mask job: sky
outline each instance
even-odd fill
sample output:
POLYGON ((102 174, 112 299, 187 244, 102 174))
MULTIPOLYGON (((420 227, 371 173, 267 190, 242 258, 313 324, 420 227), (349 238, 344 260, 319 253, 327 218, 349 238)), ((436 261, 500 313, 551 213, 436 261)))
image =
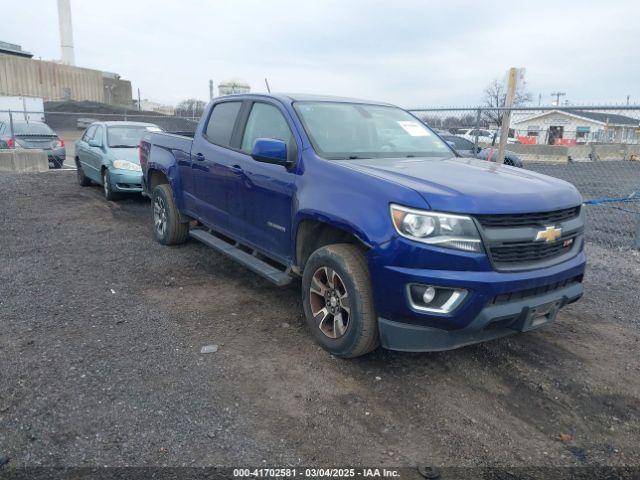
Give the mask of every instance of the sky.
MULTIPOLYGON (((567 0, 500 1, 426 0, 174 0, 71 0, 76 60, 78 66, 116 72, 132 82, 134 92, 139 88, 144 99, 173 104, 190 97, 209 100, 209 78, 218 83, 233 77, 247 80, 255 92, 267 91, 263 80, 267 77, 272 91, 338 95, 386 101, 409 108, 481 105, 484 87, 495 78, 504 79, 509 66, 525 67, 527 87, 537 106, 539 93, 543 104, 551 104, 550 92, 561 91, 572 104, 624 103, 628 94, 632 103, 640 103, 640 26, 640 0, 577 1, 567 0)), ((0 0, 0 11, 12 14, 3 17, 0 33, 1 41, 20 44, 37 57, 47 60, 60 58, 56 0, 0 0)))

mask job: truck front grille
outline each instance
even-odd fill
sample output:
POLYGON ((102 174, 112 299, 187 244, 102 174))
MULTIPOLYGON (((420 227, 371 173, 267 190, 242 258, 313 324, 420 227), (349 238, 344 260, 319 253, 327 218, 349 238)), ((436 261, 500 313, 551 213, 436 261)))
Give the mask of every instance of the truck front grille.
POLYGON ((511 214, 479 215, 475 217, 483 227, 490 228, 503 228, 528 226, 551 225, 575 218, 580 214, 580 206, 548 212, 533 213, 511 214))
POLYGON ((514 271, 548 267, 567 260, 578 254, 583 245, 584 213, 579 206, 550 212, 515 214, 485 215, 474 216, 481 233, 486 250, 495 269, 499 271, 514 271), (549 242, 539 239, 539 235, 552 227, 561 232, 561 237, 554 241, 549 242))
POLYGON ((562 237, 558 241, 550 243, 534 242, 521 242, 490 247, 490 252, 494 262, 502 264, 527 263, 542 261, 550 259, 564 254, 570 251, 574 245, 577 235, 573 234, 568 236, 562 237))

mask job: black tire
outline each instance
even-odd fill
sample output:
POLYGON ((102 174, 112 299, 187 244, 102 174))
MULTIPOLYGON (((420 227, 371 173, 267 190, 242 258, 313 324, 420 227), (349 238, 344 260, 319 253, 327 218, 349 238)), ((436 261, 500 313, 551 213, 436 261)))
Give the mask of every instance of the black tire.
POLYGON ((379 344, 377 317, 375 310, 367 261, 361 249, 354 244, 336 244, 320 248, 311 255, 305 265, 302 282, 302 299, 306 321, 316 341, 326 350, 339 357, 352 358, 364 355, 376 349, 379 344), (327 288, 337 293, 338 298, 342 293, 341 283, 348 297, 348 312, 342 308, 341 300, 337 307, 331 303, 332 293, 322 295, 311 292, 312 282, 317 286, 317 280, 328 272, 334 271, 339 276, 332 282, 327 282, 326 287, 333 283, 335 289, 327 288), (338 312, 337 315, 323 315, 322 311, 333 308, 338 312), (336 329, 336 316, 344 320, 346 314, 348 322, 345 327, 343 320, 336 329), (312 309, 316 311, 315 319, 312 309), (325 318, 325 322, 320 321, 321 318, 325 318))
POLYGON ((103 189, 103 193, 106 200, 111 201, 115 201, 120 197, 117 193, 112 190, 112 185, 111 183, 109 170, 106 167, 102 172, 103 189))
POLYGON ((85 187, 91 185, 91 180, 87 177, 86 177, 79 161, 79 160, 76 159, 77 173, 77 178, 79 185, 85 187))
POLYGON ((152 196, 152 216, 154 223, 154 234, 157 241, 162 244, 167 245, 175 245, 184 243, 187 239, 189 231, 189 223, 180 222, 180 215, 176 206, 170 186, 166 184, 160 184, 153 189, 152 196), (164 221, 164 227, 160 227, 159 220, 164 221), (164 216, 161 212, 164 211, 164 216))

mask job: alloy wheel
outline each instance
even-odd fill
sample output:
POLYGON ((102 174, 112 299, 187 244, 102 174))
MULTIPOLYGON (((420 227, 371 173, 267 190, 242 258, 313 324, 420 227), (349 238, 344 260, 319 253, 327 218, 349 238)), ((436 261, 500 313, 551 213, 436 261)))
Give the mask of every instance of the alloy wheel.
POLYGON ((160 237, 164 237, 167 225, 167 213, 165 203, 161 196, 157 196, 154 200, 153 210, 154 216, 154 225, 157 233, 160 237))
POLYGON ((324 335, 330 338, 335 339, 342 337, 346 332, 350 324, 351 314, 350 299, 344 282, 336 271, 328 267, 320 267, 313 274, 311 281, 309 301, 310 301, 311 311, 319 329, 324 335))

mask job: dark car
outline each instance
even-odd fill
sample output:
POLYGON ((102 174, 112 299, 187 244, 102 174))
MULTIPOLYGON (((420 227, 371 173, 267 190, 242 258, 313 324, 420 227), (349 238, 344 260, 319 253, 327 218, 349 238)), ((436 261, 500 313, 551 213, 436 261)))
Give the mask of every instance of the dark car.
MULTIPOLYGON (((492 147, 483 148, 481 147, 476 147, 474 143, 462 137, 454 135, 441 135, 441 137, 461 155, 473 157, 490 161, 495 161, 495 157, 497 154, 497 147, 492 147)), ((505 151, 504 164, 522 168, 524 167, 523 160, 513 152, 505 151)))
POLYGON ((57 168, 61 168, 66 158, 66 151, 64 142, 47 124, 40 122, 13 122, 13 125, 6 121, 0 121, 0 149, 40 149, 46 151, 50 167, 57 168))

